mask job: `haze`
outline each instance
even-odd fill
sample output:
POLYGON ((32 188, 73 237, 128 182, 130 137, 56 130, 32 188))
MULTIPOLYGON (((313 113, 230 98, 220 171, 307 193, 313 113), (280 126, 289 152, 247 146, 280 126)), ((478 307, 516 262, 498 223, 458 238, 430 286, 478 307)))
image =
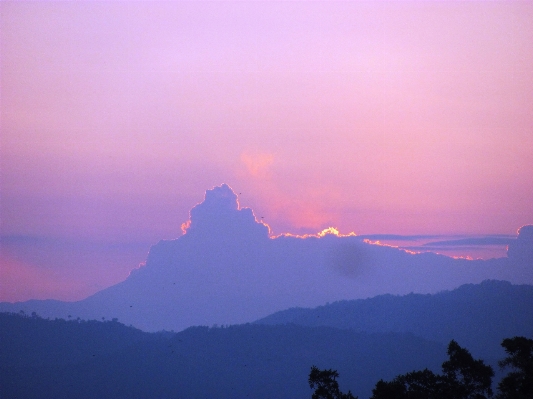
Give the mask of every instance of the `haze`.
MULTIPOLYGON (((519 227, 533 223, 533 4, 529 2, 310 2, 160 2, 1 2, 1 14, 1 88, 0 207, 1 239, 0 301, 11 301, 35 298, 79 299, 127 278, 129 271, 145 260, 151 244, 182 235, 181 225, 207 189, 228 181, 242 205, 253 209, 258 220, 267 222, 272 233, 314 233, 331 226, 344 233, 514 238, 519 227)), ((448 254, 492 257, 494 252, 476 253, 472 249, 448 254)), ((500 244, 498 255, 505 256, 505 244, 500 244)))

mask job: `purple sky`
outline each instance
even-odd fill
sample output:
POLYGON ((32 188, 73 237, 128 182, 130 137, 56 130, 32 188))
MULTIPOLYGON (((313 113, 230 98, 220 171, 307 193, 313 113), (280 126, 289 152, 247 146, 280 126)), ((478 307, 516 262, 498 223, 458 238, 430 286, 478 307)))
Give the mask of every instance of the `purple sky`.
POLYGON ((333 225, 342 233, 420 235, 514 235, 520 226, 533 223, 533 2, 227 2, 1 2, 0 58, 1 89, 0 204, 1 241, 0 300, 39 298, 78 299, 125 278, 130 270, 144 260, 151 243, 178 236, 191 208, 202 200, 205 190, 226 181, 239 194, 240 205, 250 207, 269 224, 274 234, 316 232, 333 225))

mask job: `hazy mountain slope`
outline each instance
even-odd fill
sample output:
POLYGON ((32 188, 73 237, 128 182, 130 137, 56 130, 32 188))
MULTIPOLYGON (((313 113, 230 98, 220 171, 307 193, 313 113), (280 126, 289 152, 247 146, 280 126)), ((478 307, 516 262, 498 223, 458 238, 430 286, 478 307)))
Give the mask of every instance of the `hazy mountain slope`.
MULTIPOLYGON (((444 345, 429 342, 408 334, 369 334, 324 327, 242 325, 223 328, 194 327, 176 334, 171 338, 148 339, 114 351, 108 346, 108 352, 92 356, 91 350, 85 350, 86 360, 66 366, 55 365, 51 362, 40 367, 15 367, 10 363, 0 362, 2 397, 40 398, 44 397, 65 398, 209 398, 308 398, 311 392, 306 382, 311 364, 323 368, 334 368, 339 371, 341 388, 368 398, 375 382, 381 378, 389 379, 400 373, 427 367, 438 370, 441 362, 446 358, 444 345)), ((49 326, 49 340, 60 337, 68 342, 80 332, 72 330, 65 335, 59 322, 49 326)), ((24 318, 22 330, 35 332, 35 322, 24 318)), ((17 345, 33 344, 31 334, 25 334, 17 345)), ((91 323, 83 323, 78 326, 83 331, 94 327, 91 323)), ((104 345, 105 336, 95 342, 104 345)), ((114 323, 104 323, 103 329, 114 323)), ((86 331, 88 339, 92 335, 86 331)), ((6 345, 2 339, 0 346, 6 345)))
POLYGON ((291 323, 307 326, 328 326, 370 332, 409 332, 426 339, 437 341, 444 344, 455 338, 478 356, 498 357, 504 355, 499 345, 503 338, 519 335, 533 336, 533 285, 514 285, 501 281, 486 281, 477 285, 464 285, 454 290, 431 295, 411 294, 403 296, 383 295, 364 300, 342 301, 311 309, 293 308, 273 314, 256 322, 262 324, 282 324, 291 323))

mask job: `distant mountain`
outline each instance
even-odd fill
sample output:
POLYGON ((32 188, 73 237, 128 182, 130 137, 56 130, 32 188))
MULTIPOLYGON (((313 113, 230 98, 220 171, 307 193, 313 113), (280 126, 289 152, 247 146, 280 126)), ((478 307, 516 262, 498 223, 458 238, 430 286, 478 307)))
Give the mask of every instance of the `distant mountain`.
POLYGON ((47 320, 2 314, 1 319, 0 360, 0 398, 188 398, 268 398, 289 399, 308 398, 311 393, 307 381, 310 365, 337 369, 341 375, 340 384, 343 390, 351 390, 362 399, 370 396, 371 389, 380 378, 391 379, 397 374, 427 367, 437 370, 446 356, 445 345, 430 342, 409 334, 388 333, 370 334, 326 327, 243 325, 220 328, 194 327, 175 334, 142 333, 115 322, 82 322, 58 320, 47 320))
POLYGON ((368 299, 337 302, 312 309, 294 308, 278 312, 257 321, 255 323, 272 325, 291 324, 306 326, 327 326, 357 331, 411 333, 420 337, 445 344, 454 339, 464 345, 475 355, 482 357, 502 358, 504 354, 499 344, 503 338, 517 336, 533 336, 533 285, 513 285, 507 282, 487 280, 477 285, 472 284, 464 285, 454 290, 441 292, 433 295, 411 294, 403 296, 383 295, 368 299))
POLYGON ((36 313, 44 317, 69 317, 87 319, 115 318, 146 331, 179 330, 196 325, 231 324, 249 322, 290 307, 311 307, 338 300, 364 298, 382 294, 434 293, 446 289, 452 289, 466 283, 479 283, 486 279, 506 280, 515 283, 533 283, 532 255, 528 248, 533 247, 533 240, 526 234, 519 235, 509 257, 484 261, 478 260, 454 259, 432 253, 413 254, 393 247, 369 244, 361 236, 340 236, 333 231, 316 236, 302 237, 288 236, 270 237, 268 226, 257 221, 251 209, 239 207, 236 194, 226 184, 206 192, 204 201, 193 208, 184 235, 174 240, 162 241, 151 248, 145 266, 133 271, 126 280, 78 302, 30 301, 19 303, 0 303, 0 311, 36 313))

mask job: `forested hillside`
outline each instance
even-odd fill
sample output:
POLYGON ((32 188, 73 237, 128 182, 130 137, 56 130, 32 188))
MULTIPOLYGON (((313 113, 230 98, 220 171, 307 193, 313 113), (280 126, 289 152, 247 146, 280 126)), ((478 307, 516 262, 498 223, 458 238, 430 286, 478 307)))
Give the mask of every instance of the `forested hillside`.
POLYGON ((308 398, 311 392, 306 382, 310 366, 335 367, 343 374, 342 386, 363 397, 369 397, 373 386, 380 378, 390 379, 399 373, 426 367, 436 369, 446 356, 445 346, 427 341, 409 334, 386 333, 370 334, 326 327, 243 325, 221 328, 194 327, 179 333, 142 333, 114 322, 83 322, 40 319, 2 314, 2 338, 0 342, 0 384, 3 397, 43 398, 166 398, 308 398))
POLYGON ((326 326, 370 332, 407 332, 445 345, 453 338, 471 350, 474 355, 487 358, 498 358, 505 355, 500 345, 503 338, 520 335, 529 336, 533 333, 533 285, 513 285, 509 282, 488 280, 476 285, 472 284, 464 285, 452 291, 446 291, 433 295, 411 294, 403 296, 383 295, 363 300, 341 301, 311 309, 295 308, 275 313, 256 322, 260 324, 284 324, 291 323, 306 326, 326 326))
POLYGON ((427 368, 437 373, 446 357, 446 347, 452 339, 491 366, 495 370, 494 387, 502 376, 496 361, 506 356, 500 344, 504 338, 519 336, 531 337, 533 330, 533 287, 512 285, 504 282, 487 281, 479 285, 466 285, 452 291, 432 295, 380 296, 365 300, 339 302, 313 309, 292 309, 274 314, 256 323, 219 327, 192 327, 178 333, 170 332, 146 333, 116 321, 50 320, 33 315, 0 313, 0 386, 2 398, 166 398, 308 398, 311 390, 306 382, 311 365, 324 369, 336 369, 341 376, 340 387, 344 392, 350 391, 361 399, 369 398, 378 380, 389 381, 400 375, 427 368))

